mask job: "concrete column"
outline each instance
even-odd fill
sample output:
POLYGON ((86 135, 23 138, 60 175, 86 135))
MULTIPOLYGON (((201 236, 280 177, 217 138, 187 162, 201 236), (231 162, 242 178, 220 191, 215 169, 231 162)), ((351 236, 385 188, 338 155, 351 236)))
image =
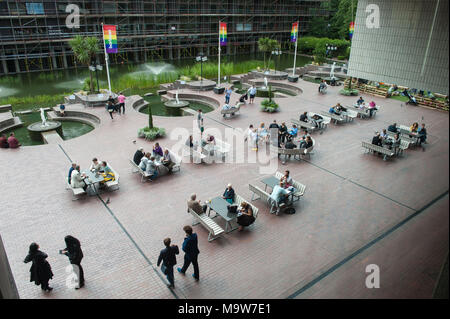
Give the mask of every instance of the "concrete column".
POLYGON ((62 55, 63 65, 66 70, 68 68, 67 57, 64 51, 63 50, 62 55))
POLYGON ((207 56, 210 56, 210 46, 207 47, 207 53, 206 51, 207 56))
POLYGON ((19 295, 15 283, 10 267, 8 260, 2 241, 0 236, 0 299, 19 299, 19 295))
POLYGON ((53 69, 57 69, 58 68, 57 61, 55 54, 55 51, 53 50, 51 50, 51 57, 52 61, 53 69))
POLYGON ((179 47, 177 50, 178 59, 180 60, 181 58, 181 50, 179 47))
MULTIPOLYGON (((4 74, 8 74, 8 68, 7 64, 6 59, 2 59, 2 63, 3 69, 4 74)), ((4 52, 3 51, 1 55, 3 56, 6 56, 6 53, 4 52)))
POLYGON ((18 59, 15 59, 14 61, 15 65, 15 69, 16 73, 20 73, 21 72, 19 63, 18 59))

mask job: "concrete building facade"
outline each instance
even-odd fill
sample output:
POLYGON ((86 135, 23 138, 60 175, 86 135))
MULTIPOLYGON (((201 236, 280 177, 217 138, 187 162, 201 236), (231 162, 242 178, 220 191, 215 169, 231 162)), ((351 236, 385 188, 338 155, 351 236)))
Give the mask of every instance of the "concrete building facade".
POLYGON ((445 0, 359 0, 356 14, 354 35, 352 41, 348 74, 354 77, 404 86, 448 95, 449 89, 449 22, 448 11, 449 2, 445 0))

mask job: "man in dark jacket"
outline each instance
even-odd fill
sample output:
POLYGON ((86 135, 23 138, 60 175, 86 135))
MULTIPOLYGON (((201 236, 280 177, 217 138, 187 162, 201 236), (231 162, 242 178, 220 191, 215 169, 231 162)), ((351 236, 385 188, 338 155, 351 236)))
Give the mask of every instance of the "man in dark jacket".
POLYGON ((391 125, 389 126, 388 126, 387 130, 394 133, 397 133, 398 129, 397 128, 397 124, 395 123, 391 125))
POLYGON ((372 140, 372 144, 379 146, 382 146, 382 141, 380 135, 379 131, 378 133, 377 131, 376 134, 373 138, 372 140))
POLYGON ((166 276, 169 282, 168 288, 175 288, 174 283, 174 277, 173 268, 177 263, 176 259, 176 255, 179 254, 179 250, 178 246, 174 245, 170 245, 171 243, 171 238, 166 238, 163 242, 166 247, 165 249, 161 250, 157 263, 158 268, 162 261, 162 271, 166 276))
POLYGON ((300 119, 299 120, 304 122, 308 122, 307 112, 304 112, 304 113, 300 115, 300 119))
POLYGON ((198 255, 200 252, 198 248, 198 243, 197 234, 193 233, 192 227, 187 225, 187 226, 182 227, 186 234, 182 247, 182 249, 185 253, 184 260, 184 264, 182 268, 177 268, 178 272, 184 275, 188 267, 192 264, 194 268, 194 274, 192 275, 197 282, 199 278, 198 255))
POLYGON ((80 241, 76 238, 70 235, 66 235, 64 239, 66 244, 66 248, 60 252, 65 255, 69 258, 70 264, 76 265, 75 269, 74 269, 78 278, 79 286, 74 288, 76 289, 82 288, 84 285, 84 273, 83 269, 81 265, 81 261, 83 258, 83 253, 81 247, 80 241))
POLYGON ((135 152, 133 160, 136 165, 140 165, 141 160, 144 156, 145 155, 143 149, 143 147, 141 147, 135 152))

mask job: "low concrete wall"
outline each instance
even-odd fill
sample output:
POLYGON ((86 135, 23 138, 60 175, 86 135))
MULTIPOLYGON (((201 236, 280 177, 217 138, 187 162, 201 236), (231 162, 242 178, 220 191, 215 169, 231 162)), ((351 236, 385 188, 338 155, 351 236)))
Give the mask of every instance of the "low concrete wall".
POLYGON ((3 244, 1 236, 0 237, 0 299, 19 299, 19 295, 17 289, 11 270, 5 250, 3 244))

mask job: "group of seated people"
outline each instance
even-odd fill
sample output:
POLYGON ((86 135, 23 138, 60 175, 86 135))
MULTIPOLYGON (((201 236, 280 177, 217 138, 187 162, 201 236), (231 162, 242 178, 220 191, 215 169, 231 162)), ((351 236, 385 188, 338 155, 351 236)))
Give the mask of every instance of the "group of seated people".
POLYGON ((343 113, 341 112, 346 112, 347 110, 348 109, 344 107, 339 103, 337 103, 337 104, 329 109, 329 113, 333 114, 340 115, 343 113))
POLYGON ((361 97, 357 100, 356 105, 359 106, 360 109, 365 109, 363 108, 367 107, 369 111, 369 117, 372 117, 373 113, 376 108, 376 104, 373 100, 367 105, 366 105, 364 100, 362 96, 359 96, 361 97))
POLYGON ((144 171, 150 175, 150 180, 155 179, 158 175, 158 171, 156 162, 160 162, 162 164, 171 172, 175 164, 168 149, 163 150, 159 143, 155 143, 153 147, 151 152, 145 152, 142 146, 134 153, 133 161, 140 169, 144 171))
MULTIPOLYGON (((426 144, 427 135, 427 131, 425 127, 425 123, 422 123, 421 127, 420 128, 418 122, 414 122, 410 127, 409 129, 411 133, 417 133, 419 145, 423 144, 422 143, 426 144)), ((393 123, 392 125, 388 126, 387 130, 394 133, 400 132, 397 126, 397 123, 393 123)))
POLYGON ((283 176, 281 177, 278 185, 275 185, 270 196, 271 199, 275 202, 276 202, 279 207, 282 208, 287 205, 290 204, 289 199, 290 195, 296 191, 296 190, 293 186, 293 181, 291 177, 290 178, 290 174, 289 170, 286 170, 283 176))
POLYGON ((383 129, 381 133, 380 132, 376 132, 374 137, 372 139, 372 144, 374 145, 381 146, 386 145, 390 149, 395 149, 399 147, 400 145, 400 138, 398 133, 395 133, 394 137, 389 137, 386 131, 386 129, 383 129))
MULTIPOLYGON (((68 178, 68 182, 72 188, 82 188, 86 191, 88 185, 85 180, 88 178, 87 174, 82 172, 79 164, 74 163, 73 162, 69 170, 68 178)), ((93 158, 91 166, 89 167, 89 171, 103 176, 103 181, 100 182, 100 187, 103 187, 105 182, 111 181, 115 180, 115 175, 111 168, 108 165, 106 161, 100 161, 99 162, 97 158, 93 158)))
MULTIPOLYGON (((239 226, 238 230, 241 231, 246 227, 252 224, 255 220, 252 207, 247 202, 243 202, 238 206, 234 204, 236 194, 231 184, 228 184, 222 196, 223 199, 229 203, 228 207, 228 212, 237 214, 237 218, 236 221, 239 226)), ((196 194, 192 194, 187 202, 188 209, 192 210, 199 215, 206 213, 208 206, 206 203, 202 204, 200 200, 197 200, 196 194)))
POLYGON ((5 134, 2 134, 0 137, 0 148, 10 148, 12 149, 19 148, 21 145, 16 137, 15 138, 14 132, 11 132, 9 137, 7 138, 5 134))
POLYGON ((310 122, 316 126, 317 127, 319 127, 321 122, 323 122, 323 117, 317 114, 315 114, 310 117, 308 117, 308 112, 305 112, 301 114, 299 120, 306 123, 310 122))
MULTIPOLYGON (((237 110, 238 106, 239 103, 245 103, 245 101, 242 97, 240 100, 236 101, 236 104, 234 105, 230 105, 229 103, 225 103, 222 107, 222 110, 233 110, 233 109, 237 110), (241 101, 242 98, 242 102, 241 101)), ((232 115, 236 114, 234 113, 234 112, 230 114, 232 115)), ((223 117, 227 116, 225 115, 227 114, 223 114, 223 117)))

